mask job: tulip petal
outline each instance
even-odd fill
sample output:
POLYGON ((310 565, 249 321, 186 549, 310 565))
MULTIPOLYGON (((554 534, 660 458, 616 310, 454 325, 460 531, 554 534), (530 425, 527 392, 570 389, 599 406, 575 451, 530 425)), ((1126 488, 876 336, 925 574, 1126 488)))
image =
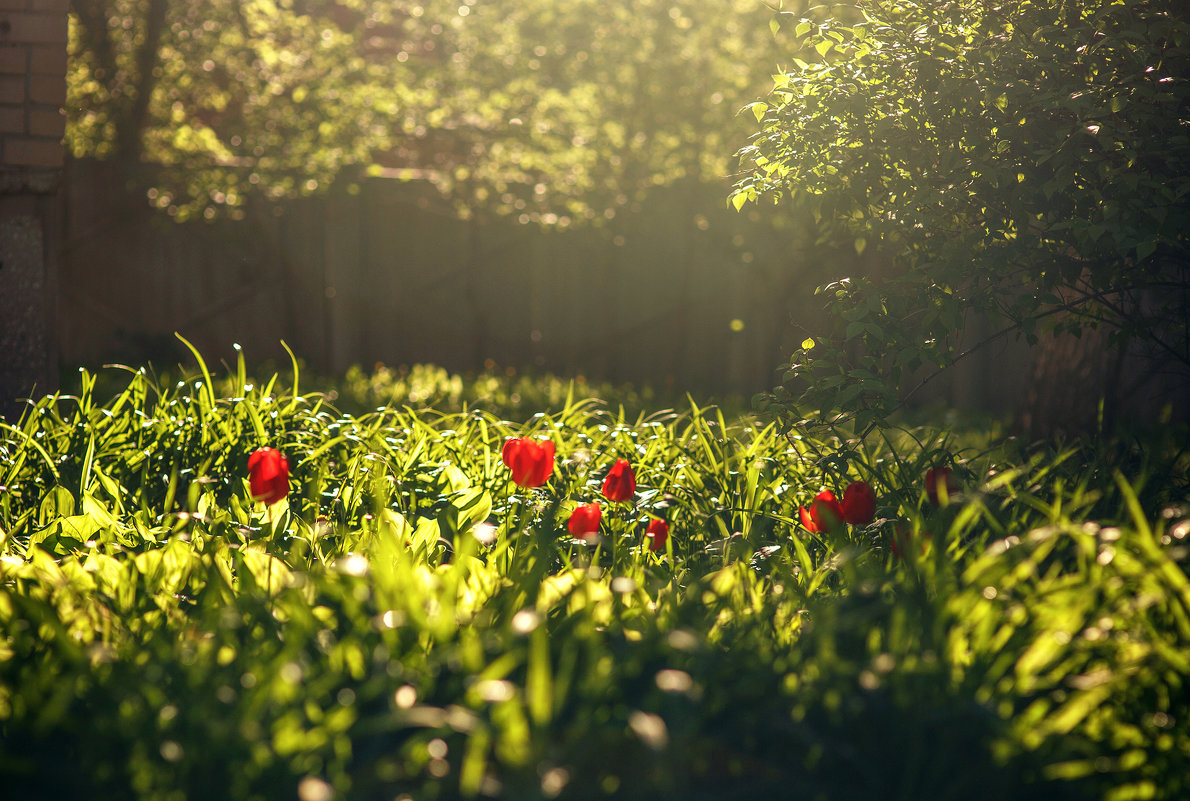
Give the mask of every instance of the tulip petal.
POLYGON ((506 441, 502 449, 502 460, 512 473, 513 481, 520 486, 528 488, 537 487, 547 482, 553 472, 555 455, 555 444, 549 440, 540 442, 524 438, 513 438, 506 441))
POLYGON ((567 527, 571 534, 577 538, 589 539, 591 535, 597 534, 601 523, 602 511, 598 503, 578 505, 572 513, 567 523, 567 527))
POLYGON ((669 530, 668 525, 664 520, 658 519, 654 519, 649 524, 646 530, 646 536, 650 538, 649 546, 652 551, 656 552, 664 550, 666 542, 669 536, 669 530))
POLYGON ((248 460, 250 490, 253 498, 270 505, 278 502, 287 496, 289 491, 289 467, 286 457, 274 448, 262 448, 251 454, 248 460))
POLYGON ((634 471, 627 459, 618 459, 609 471, 603 484, 602 494, 609 500, 617 502, 630 500, 635 496, 636 486, 634 471))
POLYGON ((866 525, 874 520, 876 507, 876 495, 871 486, 865 481, 856 481, 849 485, 844 492, 842 505, 843 519, 848 523, 854 525, 866 525))

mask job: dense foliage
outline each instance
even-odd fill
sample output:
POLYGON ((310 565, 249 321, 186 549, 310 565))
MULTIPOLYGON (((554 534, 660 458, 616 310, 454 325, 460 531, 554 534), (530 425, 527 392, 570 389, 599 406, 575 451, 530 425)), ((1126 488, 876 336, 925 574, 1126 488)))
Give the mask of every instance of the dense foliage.
POLYGON ((748 172, 735 188, 736 207, 758 197, 789 197, 812 208, 834 241, 879 248, 889 268, 880 275, 844 275, 821 289, 838 323, 837 330, 808 340, 794 356, 778 406, 800 398, 803 405, 876 419, 898 401, 907 378, 924 365, 947 366, 988 340, 972 341, 967 323, 979 316, 1035 342, 1038 331, 1106 328, 1108 343, 1124 345, 1140 384, 1157 374, 1190 370, 1190 341, 1185 323, 1190 305, 1190 193, 1190 21, 1178 0, 1013 0, 991 3, 974 0, 867 0, 800 15, 787 11, 777 16, 793 57, 767 101, 751 105, 761 129, 741 155, 748 172))
POLYGON ((390 1, 360 0, 200 0, 72 0, 67 142, 75 155, 151 164, 151 202, 177 216, 239 214, 247 197, 285 198, 323 190, 341 174, 351 182, 369 173, 430 182, 465 216, 486 210, 552 226, 605 220, 638 200, 639 192, 686 177, 719 180, 729 171, 729 155, 747 132, 735 112, 764 89, 752 64, 776 61, 765 9, 747 0, 638 0, 632 4, 577 0, 562 6, 541 0, 390 1))
POLYGON ((452 413, 389 406, 358 416, 341 415, 319 394, 276 391, 277 382, 251 383, 241 370, 217 385, 207 374, 166 386, 135 370, 111 400, 98 399, 87 374, 77 395, 43 398, 0 432, 0 773, 7 791, 24 798, 619 798, 1182 799, 1190 790, 1184 767, 1190 757, 1190 557, 1185 454, 1133 447, 1023 454, 917 430, 854 442, 777 430, 700 407, 627 419, 588 399, 513 424, 481 410, 452 413), (856 526, 830 522, 814 533, 797 522, 824 488, 842 497, 856 526), (571 537, 573 510, 599 503, 603 514, 597 539, 571 537), (275 492, 281 453, 290 476, 288 497, 267 507, 250 496, 275 492), (644 533, 661 519, 671 535, 657 551, 644 533))

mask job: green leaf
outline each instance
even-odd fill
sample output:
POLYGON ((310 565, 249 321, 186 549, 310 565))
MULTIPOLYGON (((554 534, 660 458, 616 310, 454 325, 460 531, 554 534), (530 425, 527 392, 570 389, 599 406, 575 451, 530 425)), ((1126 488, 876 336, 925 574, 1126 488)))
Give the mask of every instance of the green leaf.
POLYGON ((526 693, 530 716, 539 725, 547 723, 551 719, 553 706, 551 680, 551 670, 548 634, 545 625, 541 624, 530 634, 529 655, 526 679, 526 693))

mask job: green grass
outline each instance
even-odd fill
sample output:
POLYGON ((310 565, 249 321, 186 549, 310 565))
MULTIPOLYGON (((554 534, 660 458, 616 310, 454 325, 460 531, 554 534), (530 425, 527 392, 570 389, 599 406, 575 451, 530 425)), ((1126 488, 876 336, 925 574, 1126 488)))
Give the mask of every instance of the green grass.
MULTIPOLYGON (((249 382, 243 366, 164 385, 142 371, 117 371, 119 389, 101 401, 89 374, 76 394, 37 401, 15 425, 0 425, 0 778, 12 797, 137 799, 1183 799, 1190 793, 1190 507, 1186 503, 1186 458, 1174 439, 1024 449, 979 433, 895 430, 856 443, 837 432, 782 431, 692 403, 676 411, 632 414, 547 381, 508 395, 495 414, 472 400, 442 407, 403 403, 349 416, 292 382, 249 382), (809 534, 797 523, 799 506, 850 481, 869 480, 879 496, 876 521, 831 534, 809 534), (633 504, 606 502, 598 546, 574 542, 564 528, 571 508, 600 499, 601 478, 616 458, 628 458, 638 471, 633 504), (500 447, 512 435, 553 439, 559 463, 549 484, 526 491, 510 482, 500 447), (249 500, 248 454, 265 445, 283 450, 292 466, 291 496, 268 511, 249 500), (942 509, 925 501, 921 478, 927 467, 954 464, 963 493, 942 509), (669 548, 658 555, 644 547, 643 530, 653 515, 670 521, 669 548), (567 392, 514 424, 511 396, 567 392), (487 545, 472 535, 481 523, 496 529, 487 545)), ((392 386, 393 376, 351 381, 392 386)))

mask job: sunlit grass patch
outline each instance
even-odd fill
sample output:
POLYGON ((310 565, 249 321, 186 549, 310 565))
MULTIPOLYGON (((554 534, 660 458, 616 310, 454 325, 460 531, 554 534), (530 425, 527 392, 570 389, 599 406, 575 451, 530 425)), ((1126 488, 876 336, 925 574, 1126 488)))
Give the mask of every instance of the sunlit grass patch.
POLYGON ((630 416, 595 399, 569 397, 558 407, 514 423, 479 407, 450 411, 405 405, 346 416, 324 397, 249 380, 242 368, 219 378, 162 385, 141 370, 124 372, 125 388, 101 402, 88 375, 77 395, 43 398, 0 432, 0 771, 14 792, 37 797, 240 798, 772 798, 1179 798, 1188 790, 1190 637, 1186 486, 1176 449, 997 449, 961 431, 891 430, 857 441, 841 432, 788 431, 698 405, 630 416), (799 514, 823 489, 841 496, 858 481, 876 495, 872 514, 809 532, 799 514), (248 457, 264 447, 285 454, 289 492, 272 504, 255 499, 248 457), (528 445, 529 467, 510 469, 504 443, 515 438, 554 445, 552 462, 528 445), (576 536, 568 524, 579 505, 602 510, 594 536, 576 536), (645 529, 660 519, 671 536, 656 550, 645 529), (953 475, 928 492, 925 475, 944 467, 953 475))

